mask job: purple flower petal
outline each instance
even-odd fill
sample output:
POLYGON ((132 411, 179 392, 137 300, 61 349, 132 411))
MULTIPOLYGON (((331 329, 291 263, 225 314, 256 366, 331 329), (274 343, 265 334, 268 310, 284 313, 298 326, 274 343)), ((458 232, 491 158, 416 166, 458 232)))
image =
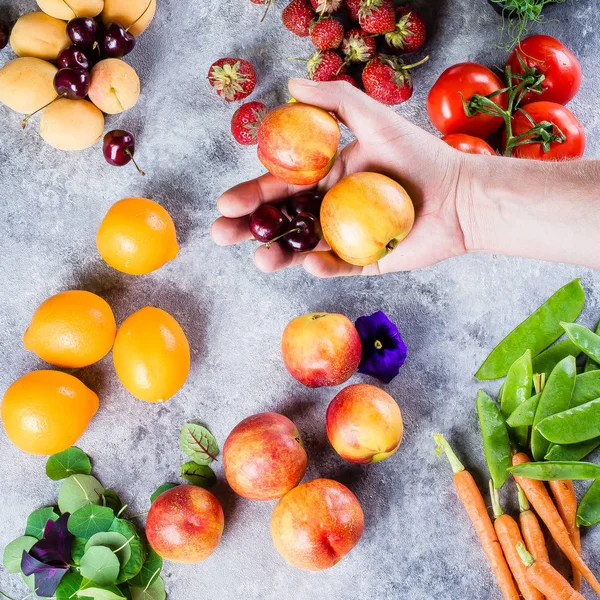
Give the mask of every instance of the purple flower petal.
POLYGON ((21 568, 25 576, 34 575, 35 589, 36 596, 52 598, 60 582, 69 569, 69 565, 57 567, 46 564, 38 560, 24 550, 21 563, 21 568))
POLYGON ((44 538, 35 544, 30 551, 31 556, 39 561, 48 565, 59 567, 65 565, 68 567, 71 557, 72 546, 74 537, 68 530, 67 525, 70 514, 65 512, 57 521, 48 521, 45 528, 44 534, 44 538))

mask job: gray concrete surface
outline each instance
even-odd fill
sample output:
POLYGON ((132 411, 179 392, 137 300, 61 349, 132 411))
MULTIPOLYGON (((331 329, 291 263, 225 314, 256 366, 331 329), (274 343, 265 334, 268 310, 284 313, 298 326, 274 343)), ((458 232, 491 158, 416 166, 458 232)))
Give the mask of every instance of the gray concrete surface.
MULTIPOLYGON (((223 481, 221 462, 215 466, 221 481, 216 491, 226 511, 226 530, 221 545, 209 560, 196 566, 165 565, 164 576, 170 599, 427 600, 501 598, 475 535, 454 493, 448 464, 435 456, 431 432, 444 431, 484 486, 485 465, 474 405, 477 384, 471 375, 495 342, 562 284, 580 275, 589 299, 581 322, 591 326, 600 318, 600 275, 587 269, 485 255, 463 257, 421 271, 370 279, 315 280, 299 268, 267 277, 254 269, 251 243, 228 249, 214 247, 208 235, 218 195, 231 185, 263 172, 253 149, 237 147, 227 131, 234 107, 222 103, 204 80, 210 63, 221 56, 243 56, 254 61, 260 78, 254 97, 273 104, 287 100, 285 81, 302 69, 286 57, 308 55, 310 44, 289 34, 280 23, 282 4, 259 26, 261 9, 247 0, 159 1, 158 15, 128 60, 140 71, 143 92, 138 106, 107 123, 132 130, 138 137, 137 159, 149 175, 142 180, 132 168, 115 169, 104 163, 99 146, 73 155, 54 151, 40 140, 34 123, 22 133, 19 116, 0 106, 0 394, 19 376, 44 364, 22 347, 21 337, 36 306, 51 294, 76 287, 99 293, 110 302, 119 321, 146 304, 171 311, 187 331, 193 352, 192 372, 183 390, 165 406, 152 406, 133 399, 117 381, 110 358, 76 373, 101 396, 101 409, 79 445, 93 457, 95 473, 105 485, 115 488, 136 513, 147 510, 151 493, 161 482, 174 480, 185 457, 178 448, 178 431, 186 420, 201 420, 211 428, 221 445, 234 425, 249 414, 266 410, 280 411, 297 421, 311 457, 307 478, 333 477, 352 487, 367 514, 365 536, 352 554, 329 572, 310 574, 290 568, 274 550, 268 531, 273 503, 248 502, 234 496, 223 481), (357 467, 343 462, 326 443, 324 413, 335 390, 308 391, 287 376, 279 351, 280 333, 291 318, 309 311, 340 311, 352 318, 383 308, 399 325, 409 347, 409 358, 401 374, 387 389, 401 404, 406 424, 405 442, 395 457, 375 466, 357 467), (109 269, 96 254, 93 236, 110 204, 131 195, 149 196, 164 204, 175 217, 182 248, 177 260, 150 276, 133 279, 109 269)), ((418 1, 430 20, 429 63, 415 74, 415 96, 397 111, 431 130, 424 107, 425 95, 440 71, 454 63, 470 59, 501 67, 506 53, 494 46, 499 18, 482 0, 418 1)), ((561 20, 534 28, 567 41, 583 63, 584 78, 581 92, 571 105, 588 132, 587 158, 600 158, 599 70, 600 22, 596 0, 569 0, 551 14, 561 20)), ((26 456, 12 446, 2 432, 0 436, 0 548, 23 532, 26 516, 35 508, 55 502, 58 486, 44 476, 44 459, 26 456)), ((600 529, 584 533, 584 557, 600 572, 600 529)), ((17 600, 28 593, 19 578, 0 569, 0 590, 17 600)), ((2 0, 0 14, 12 18, 35 9, 33 0, 2 0)), ((0 54, 0 65, 12 57, 9 48, 0 54)), ((505 503, 514 490, 510 486, 504 494, 505 503)))

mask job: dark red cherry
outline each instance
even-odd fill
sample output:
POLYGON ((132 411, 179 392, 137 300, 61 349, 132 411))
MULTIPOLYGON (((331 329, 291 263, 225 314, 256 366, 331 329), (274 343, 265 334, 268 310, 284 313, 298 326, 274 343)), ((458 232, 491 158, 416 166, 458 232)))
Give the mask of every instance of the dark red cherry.
POLYGON ((124 130, 114 130, 109 132, 104 136, 103 147, 104 156, 107 162, 114 166, 123 166, 132 161, 140 174, 144 176, 146 174, 139 167, 134 159, 135 147, 135 140, 133 134, 124 130))
POLYGON ((9 41, 10 35, 9 29, 5 22, 0 21, 0 50, 6 47, 9 41))
POLYGON ((300 213, 293 218, 289 226, 289 233, 283 236, 281 240, 287 247, 296 252, 307 252, 314 249, 322 238, 322 231, 319 218, 309 213, 300 213))
POLYGON ((80 47, 93 47, 97 44, 98 28, 96 21, 90 17, 77 17, 68 22, 67 27, 67 33, 73 44, 80 47))
POLYGON ((54 78, 54 86, 56 91, 59 96, 71 99, 82 99, 86 97, 88 93, 90 84, 90 74, 82 69, 78 69, 65 68, 58 71, 54 78))
POLYGON ((111 58, 121 58, 129 53, 134 49, 136 42, 136 38, 118 23, 114 22, 107 25, 102 35, 101 46, 101 52, 103 56, 111 58))
POLYGON ((92 52, 85 49, 74 46, 72 46, 60 52, 57 58, 57 65, 59 69, 69 68, 70 69, 77 69, 90 70, 94 63, 94 58, 92 52))
POLYGON ((279 208, 271 204, 263 204, 250 215, 250 230, 256 240, 266 243, 272 240, 289 229, 289 220, 279 208))
POLYGON ((288 215, 293 218, 297 214, 304 212, 319 216, 321 204, 323 198, 321 194, 313 190, 311 191, 301 192, 292 196, 287 199, 285 205, 288 215))

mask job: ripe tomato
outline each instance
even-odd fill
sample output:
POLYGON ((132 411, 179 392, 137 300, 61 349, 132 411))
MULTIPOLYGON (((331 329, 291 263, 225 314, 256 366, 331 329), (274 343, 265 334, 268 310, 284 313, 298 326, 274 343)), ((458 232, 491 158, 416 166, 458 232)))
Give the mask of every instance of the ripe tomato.
POLYGON ((520 74, 525 73, 518 56, 520 56, 529 68, 534 69, 545 75, 545 79, 541 84, 542 92, 538 93, 531 91, 526 94, 523 100, 523 104, 540 101, 545 101, 566 104, 575 96, 579 89, 582 77, 581 67, 575 55, 563 44, 559 40, 547 35, 533 35, 522 41, 520 45, 513 50, 507 62, 513 73, 520 74))
POLYGON ((457 134, 451 134, 441 137, 442 140, 452 147, 462 152, 472 154, 495 155, 494 151, 490 145, 482 139, 474 136, 459 133, 457 134))
MULTIPOLYGON (((503 118, 486 114, 479 114, 469 117, 464 113, 463 100, 469 101, 473 95, 478 94, 486 96, 504 87, 502 81, 491 70, 484 66, 476 63, 460 63, 449 68, 443 72, 430 91, 427 103, 427 109, 431 120, 435 127, 443 134, 463 133, 483 138, 488 136, 500 128, 503 124, 503 118)), ((507 106, 507 98, 505 93, 494 97, 493 101, 505 110, 507 106)))
MULTIPOLYGON (((522 110, 528 113, 535 122, 550 121, 566 136, 566 142, 551 142, 549 152, 544 152, 542 143, 531 143, 516 147, 512 153, 512 157, 552 161, 579 158, 584 154, 586 140, 584 131, 582 126, 570 110, 558 103, 542 102, 536 102, 523 106, 522 110)), ((517 111, 513 117, 512 121, 513 137, 527 132, 533 127, 522 111, 517 111)))

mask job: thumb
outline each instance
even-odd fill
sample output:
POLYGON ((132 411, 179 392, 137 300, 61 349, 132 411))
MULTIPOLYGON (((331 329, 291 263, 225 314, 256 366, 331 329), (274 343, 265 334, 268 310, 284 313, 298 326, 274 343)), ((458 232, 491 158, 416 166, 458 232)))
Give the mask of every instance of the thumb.
POLYGON ((376 131, 392 125, 398 126, 400 117, 393 110, 370 97, 347 82, 342 81, 318 82, 306 79, 290 79, 288 88, 293 97, 300 102, 313 105, 335 113, 343 123, 353 131, 357 138, 366 137, 376 131))

